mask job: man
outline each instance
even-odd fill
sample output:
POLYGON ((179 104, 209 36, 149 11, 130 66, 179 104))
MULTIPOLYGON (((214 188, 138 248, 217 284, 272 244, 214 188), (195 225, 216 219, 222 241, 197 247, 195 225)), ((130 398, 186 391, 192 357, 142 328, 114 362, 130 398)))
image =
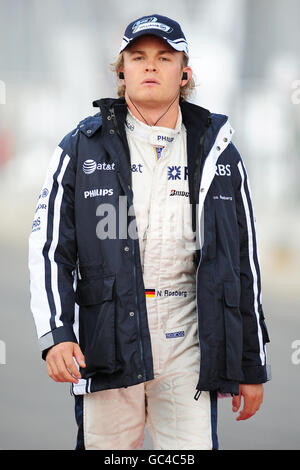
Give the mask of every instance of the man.
POLYGON ((78 431, 77 449, 134 449, 142 446, 146 423, 155 449, 217 449, 217 396, 232 394, 233 411, 240 409, 242 396, 243 407, 237 419, 246 420, 258 410, 263 398, 263 383, 268 380, 265 345, 269 341, 261 303, 261 283, 253 213, 247 174, 241 157, 231 141, 233 130, 226 116, 212 113, 185 100, 192 78, 186 39, 178 23, 159 14, 133 21, 126 29, 115 69, 121 81, 118 99, 106 98, 93 103, 101 110, 80 122, 77 127, 63 139, 54 153, 40 197, 30 240, 31 304, 40 344, 50 377, 58 382, 70 382, 75 396, 78 431))

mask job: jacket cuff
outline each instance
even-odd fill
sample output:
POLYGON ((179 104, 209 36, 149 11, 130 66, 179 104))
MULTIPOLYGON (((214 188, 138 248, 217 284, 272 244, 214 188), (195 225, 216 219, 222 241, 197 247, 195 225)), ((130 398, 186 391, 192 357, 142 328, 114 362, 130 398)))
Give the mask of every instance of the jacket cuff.
POLYGON ((45 360, 48 350, 53 346, 62 342, 73 342, 77 343, 77 339, 74 333, 72 326, 61 326, 47 333, 38 339, 40 347, 42 354, 42 358, 45 360))
POLYGON ((262 366, 257 366, 243 367, 244 380, 240 383, 247 384, 255 384, 264 383, 270 380, 271 380, 271 368, 269 364, 262 366))

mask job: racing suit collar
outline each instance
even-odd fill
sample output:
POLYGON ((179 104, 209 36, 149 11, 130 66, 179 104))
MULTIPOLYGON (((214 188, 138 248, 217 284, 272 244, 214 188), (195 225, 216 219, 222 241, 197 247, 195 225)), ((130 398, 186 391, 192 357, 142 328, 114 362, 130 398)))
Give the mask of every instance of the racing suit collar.
MULTIPOLYGON (((203 133, 206 125, 209 125, 209 119, 211 115, 210 111, 200 106, 181 99, 179 103, 182 115, 182 121, 187 130, 187 133, 195 138, 203 133)), ((105 121, 110 109, 113 108, 119 123, 123 122, 124 126, 128 109, 126 101, 124 97, 121 98, 105 98, 93 101, 93 106, 101 108, 101 113, 103 117, 103 121, 105 121)))
POLYGON ((176 125, 174 129, 165 127, 157 126, 150 126, 144 123, 138 119, 133 115, 129 109, 127 115, 125 124, 128 132, 133 135, 139 140, 150 143, 155 146, 163 147, 171 145, 174 141, 176 137, 182 130, 182 118, 180 106, 176 125))

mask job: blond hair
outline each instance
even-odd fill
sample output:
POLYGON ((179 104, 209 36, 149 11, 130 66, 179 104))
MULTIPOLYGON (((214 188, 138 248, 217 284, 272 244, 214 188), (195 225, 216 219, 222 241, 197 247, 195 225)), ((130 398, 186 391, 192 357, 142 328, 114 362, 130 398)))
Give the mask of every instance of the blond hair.
MULTIPOLYGON (((118 88, 117 92, 119 97, 125 97, 125 92, 126 86, 120 83, 119 74, 120 69, 124 68, 124 56, 122 51, 116 61, 110 64, 111 65, 111 69, 116 75, 119 81, 118 88)), ((189 81, 180 89, 180 96, 184 101, 191 95, 195 88, 195 82, 192 76, 189 81)), ((189 58, 184 52, 183 54, 182 65, 182 69, 188 65, 189 58)))

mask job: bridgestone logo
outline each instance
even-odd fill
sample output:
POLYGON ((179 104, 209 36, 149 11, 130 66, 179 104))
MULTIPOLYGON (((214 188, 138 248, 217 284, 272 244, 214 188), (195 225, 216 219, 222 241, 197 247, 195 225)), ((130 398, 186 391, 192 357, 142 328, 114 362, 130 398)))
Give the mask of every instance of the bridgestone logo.
POLYGON ((189 192, 184 191, 180 191, 172 189, 170 195, 168 196, 182 196, 189 197, 189 192))

